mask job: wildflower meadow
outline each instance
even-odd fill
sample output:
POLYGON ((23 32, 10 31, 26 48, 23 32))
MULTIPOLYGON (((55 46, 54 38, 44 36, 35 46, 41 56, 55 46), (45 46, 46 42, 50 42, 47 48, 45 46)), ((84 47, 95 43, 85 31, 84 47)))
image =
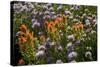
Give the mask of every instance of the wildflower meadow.
POLYGON ((15 2, 11 2, 11 9, 12 13, 11 17, 12 22, 11 23, 13 27, 12 30, 13 44, 13 48, 10 49, 13 49, 13 65, 31 65, 48 64, 52 64, 71 63, 83 62, 92 61, 97 61, 97 6, 81 5, 69 4, 65 4, 47 3, 31 2, 13 1, 15 2))

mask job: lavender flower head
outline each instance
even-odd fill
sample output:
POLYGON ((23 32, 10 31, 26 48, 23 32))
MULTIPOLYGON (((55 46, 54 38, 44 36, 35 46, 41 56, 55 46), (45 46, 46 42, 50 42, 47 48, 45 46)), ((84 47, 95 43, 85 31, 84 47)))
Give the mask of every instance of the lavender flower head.
POLYGON ((45 54, 46 53, 42 50, 41 50, 37 52, 35 56, 38 58, 43 57, 45 54))
POLYGON ((77 52, 73 51, 68 54, 68 59, 72 59, 77 57, 78 56, 77 52))

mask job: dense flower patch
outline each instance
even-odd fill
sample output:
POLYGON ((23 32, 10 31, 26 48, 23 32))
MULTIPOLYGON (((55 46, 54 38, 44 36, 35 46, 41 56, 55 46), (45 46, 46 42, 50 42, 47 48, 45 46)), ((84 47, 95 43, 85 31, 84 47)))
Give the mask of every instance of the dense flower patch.
POLYGON ((13 44, 15 47, 15 59, 16 65, 21 65, 40 64, 44 64, 61 63, 66 63, 79 62, 92 61, 96 61, 97 59, 97 8, 96 6, 92 6, 74 5, 56 4, 39 3, 25 2, 14 2, 13 7, 13 12, 14 10, 13 17, 13 32, 14 44, 13 44))

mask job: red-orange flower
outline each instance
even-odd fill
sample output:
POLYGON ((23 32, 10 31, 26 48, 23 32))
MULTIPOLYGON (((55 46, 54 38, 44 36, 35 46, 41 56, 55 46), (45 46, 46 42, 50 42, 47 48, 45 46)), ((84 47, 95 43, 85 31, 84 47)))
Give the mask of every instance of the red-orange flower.
POLYGON ((65 29, 64 25, 63 24, 62 26, 59 27, 63 30, 65 29))
POLYGON ((24 65, 25 63, 26 62, 22 59, 21 58, 18 62, 19 65, 24 65))
POLYGON ((20 44, 23 43, 27 42, 27 38, 22 36, 19 38, 19 42, 20 44))
POLYGON ((58 17, 55 19, 59 21, 59 22, 63 21, 63 17, 58 17))

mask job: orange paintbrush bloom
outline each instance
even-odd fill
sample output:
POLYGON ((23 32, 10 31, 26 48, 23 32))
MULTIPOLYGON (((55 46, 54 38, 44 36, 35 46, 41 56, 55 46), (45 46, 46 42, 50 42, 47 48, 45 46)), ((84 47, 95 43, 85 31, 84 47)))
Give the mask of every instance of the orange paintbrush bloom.
POLYGON ((49 22, 47 21, 46 20, 44 24, 45 28, 46 28, 49 22))
POLYGON ((27 26, 24 24, 23 23, 20 27, 20 29, 22 32, 26 32, 27 30, 27 26))
POLYGON ((27 42, 27 38, 25 37, 20 36, 22 37, 19 38, 19 42, 20 44, 23 43, 27 42))
POLYGON ((22 59, 21 58, 18 62, 19 65, 24 65, 25 63, 26 62, 22 59))
POLYGON ((58 30, 56 28, 52 27, 51 29, 51 33, 54 33, 58 30))
POLYGON ((59 24, 59 20, 57 19, 54 20, 55 25, 58 25, 59 24))
POLYGON ((81 23, 73 25, 73 29, 77 30, 76 31, 84 28, 84 25, 81 23))
POLYGON ((58 17, 56 18, 59 22, 63 21, 63 17, 58 17))
POLYGON ((84 27, 84 26, 81 22, 79 25, 82 30, 84 27))
POLYGON ((48 31, 50 32, 50 31, 53 26, 53 24, 49 22, 47 26, 48 31))
POLYGON ((35 40, 34 39, 33 32, 28 32, 27 34, 29 39, 35 40))

